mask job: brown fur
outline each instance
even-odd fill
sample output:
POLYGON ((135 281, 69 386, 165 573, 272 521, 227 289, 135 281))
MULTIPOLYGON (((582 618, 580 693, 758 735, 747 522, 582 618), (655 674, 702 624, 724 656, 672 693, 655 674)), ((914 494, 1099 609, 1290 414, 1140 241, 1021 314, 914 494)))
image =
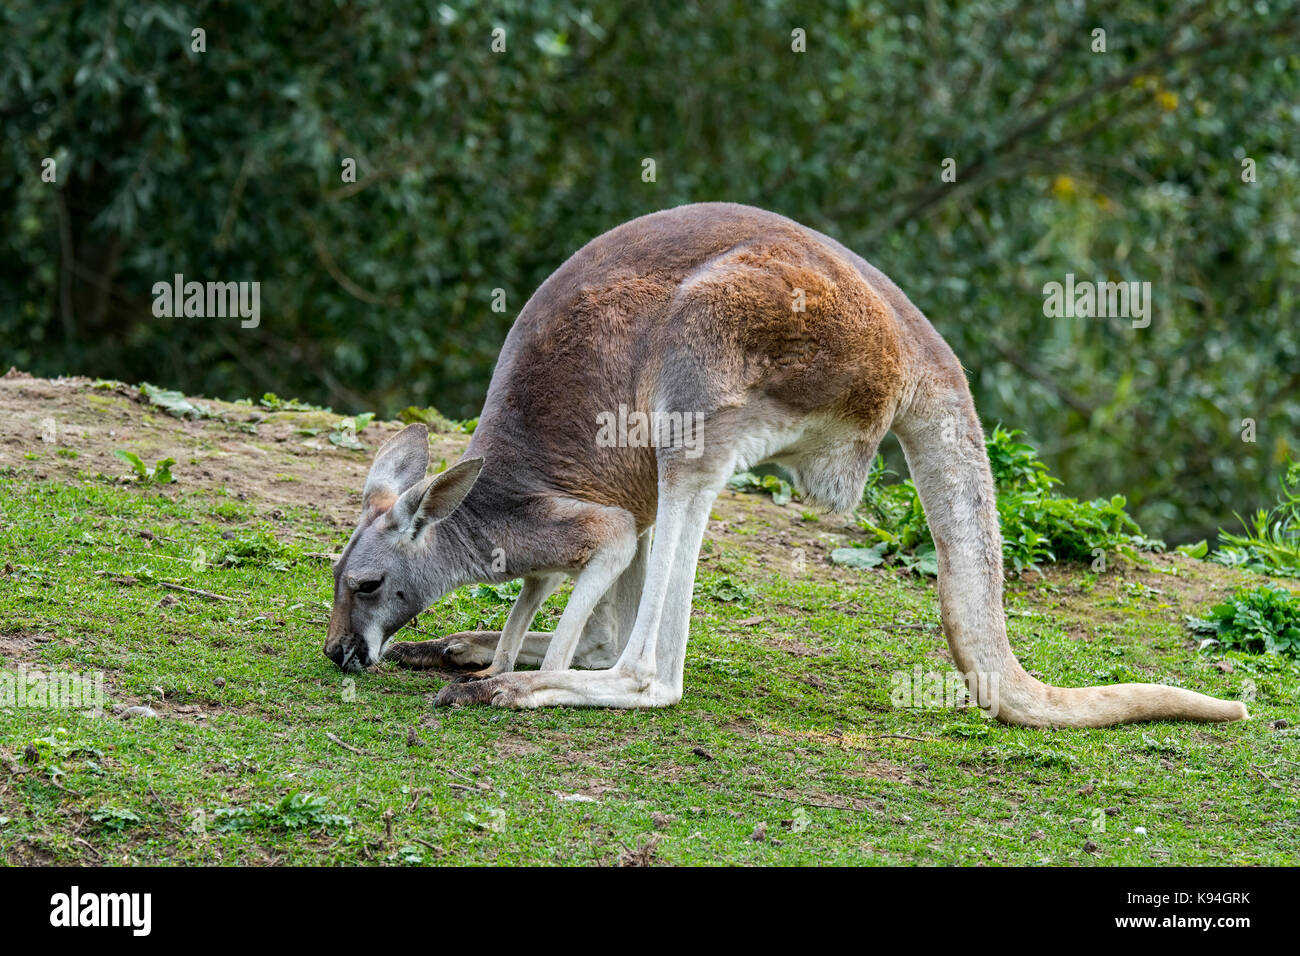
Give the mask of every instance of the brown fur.
POLYGON ((871 429, 891 417, 901 399, 904 358, 895 312, 851 263, 811 232, 774 214, 732 204, 699 204, 657 213, 619 227, 588 244, 547 280, 525 306, 505 344, 469 454, 485 456, 498 486, 475 489, 467 505, 506 491, 518 467, 556 493, 634 513, 640 530, 654 523, 659 465, 654 448, 596 448, 597 413, 625 405, 644 412, 653 409, 655 387, 669 377, 677 392, 669 400, 673 409, 710 415, 751 395, 764 395, 796 415, 824 411, 871 429), (664 369, 661 357, 686 354, 696 361, 664 369), (806 313, 791 310, 795 288, 805 290, 806 313), (583 277, 600 275, 598 285, 583 277))

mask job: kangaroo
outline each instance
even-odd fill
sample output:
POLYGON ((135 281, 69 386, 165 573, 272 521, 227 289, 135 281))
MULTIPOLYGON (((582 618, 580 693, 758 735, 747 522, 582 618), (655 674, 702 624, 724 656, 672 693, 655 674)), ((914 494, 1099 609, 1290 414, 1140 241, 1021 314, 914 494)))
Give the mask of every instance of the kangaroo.
POLYGON ((768 461, 784 466, 805 499, 832 512, 847 512, 858 503, 879 442, 888 429, 898 436, 923 503, 937 552, 940 617, 949 648, 976 704, 1006 723, 1029 726, 1097 727, 1154 719, 1225 721, 1248 718, 1244 705, 1165 685, 1132 683, 1071 689, 1042 684, 1021 668, 1008 643, 1002 604, 1003 559, 995 493, 982 432, 962 366, 928 320, 887 277, 835 240, 776 214, 732 203, 684 205, 632 220, 591 241, 550 276, 527 302, 504 343, 478 425, 461 462, 429 478, 427 429, 411 425, 380 447, 365 483, 359 524, 335 567, 334 601, 324 653, 345 670, 359 670, 385 658, 404 666, 477 669, 440 690, 434 705, 661 707, 681 700, 696 561, 714 500, 732 473, 768 461), (522 588, 501 632, 467 632, 432 641, 390 643, 391 636, 416 614, 456 587, 522 578, 522 588), (528 630, 539 607, 566 576, 575 577, 571 595, 553 634, 528 630), (609 440, 612 417, 639 424, 632 435, 609 440))

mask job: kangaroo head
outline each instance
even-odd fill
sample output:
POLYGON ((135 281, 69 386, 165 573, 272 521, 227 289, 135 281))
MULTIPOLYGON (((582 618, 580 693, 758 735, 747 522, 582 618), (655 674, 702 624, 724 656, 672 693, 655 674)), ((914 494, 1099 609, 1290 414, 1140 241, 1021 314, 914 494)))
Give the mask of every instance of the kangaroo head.
POLYGON ((424 424, 412 424, 380 447, 365 484, 359 524, 335 566, 333 605, 324 653, 344 670, 358 671, 377 662, 389 638, 409 620, 445 593, 445 581, 430 553, 435 547, 435 526, 450 515, 462 502, 479 475, 484 459, 465 459, 438 475, 425 478, 428 461, 428 430, 424 424))

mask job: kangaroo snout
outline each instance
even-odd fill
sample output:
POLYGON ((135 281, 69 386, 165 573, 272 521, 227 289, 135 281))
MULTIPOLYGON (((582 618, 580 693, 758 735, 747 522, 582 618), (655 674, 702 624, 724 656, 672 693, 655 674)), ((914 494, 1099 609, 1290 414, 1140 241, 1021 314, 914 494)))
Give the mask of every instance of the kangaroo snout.
POLYGON ((328 641, 323 648, 323 653, 341 669, 346 672, 357 672, 369 667, 371 662, 367 643, 357 635, 350 634, 328 641))

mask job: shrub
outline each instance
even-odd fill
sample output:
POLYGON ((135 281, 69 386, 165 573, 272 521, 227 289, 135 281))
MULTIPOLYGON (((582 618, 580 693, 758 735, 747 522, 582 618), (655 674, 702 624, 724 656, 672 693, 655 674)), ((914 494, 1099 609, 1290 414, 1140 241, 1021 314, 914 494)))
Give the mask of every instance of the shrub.
POLYGON ((1300 657, 1300 597, 1285 588, 1265 585, 1256 588, 1237 588, 1227 600, 1212 607, 1204 618, 1188 617, 1188 627, 1195 632, 1210 635, 1223 647, 1255 653, 1266 653, 1300 657))
MULTIPOLYGON (((985 441, 998 498, 998 512, 1003 538, 1004 563, 1016 571, 1038 568, 1042 562, 1091 561, 1100 553, 1118 553, 1134 559, 1138 551, 1163 548, 1162 542, 1147 538, 1127 511, 1124 496, 1084 501, 1058 496, 1052 489, 1061 482, 1053 477, 1032 446, 1016 439, 1023 433, 996 425, 985 441)), ((875 555, 893 557, 900 565, 924 574, 937 574, 933 543, 916 488, 910 479, 888 484, 885 477, 891 474, 878 455, 864 490, 861 526, 876 536, 875 555)), ((858 563, 845 559, 835 563, 858 563)))
POLYGON ((1219 536, 1223 546, 1209 558, 1218 563, 1258 572, 1290 577, 1300 577, 1300 463, 1288 459, 1284 472, 1280 477, 1281 495, 1274 508, 1257 510, 1249 522, 1237 515, 1245 534, 1234 534, 1220 529, 1219 536))

